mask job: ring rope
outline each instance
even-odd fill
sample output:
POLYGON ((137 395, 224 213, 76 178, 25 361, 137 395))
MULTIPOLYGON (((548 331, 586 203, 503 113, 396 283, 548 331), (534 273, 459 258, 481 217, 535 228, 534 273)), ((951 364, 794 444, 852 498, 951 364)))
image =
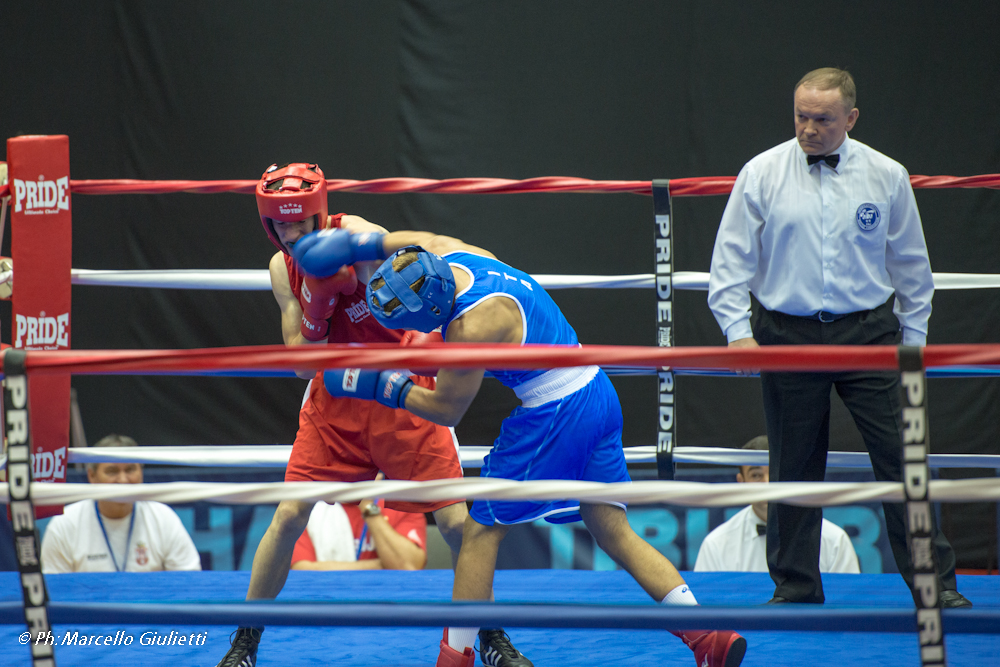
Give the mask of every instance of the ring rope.
MULTIPOLYGON (((213 370, 357 368, 376 369, 413 368, 471 368, 542 369, 596 365, 619 365, 656 368, 677 366, 716 369, 759 369, 771 371, 894 371, 898 369, 898 348, 890 346, 810 345, 770 346, 754 349, 731 349, 719 346, 698 346, 666 348, 596 345, 581 346, 515 345, 439 343, 419 346, 401 347, 389 344, 341 345, 290 349, 282 345, 205 348, 185 350, 96 350, 26 351, 25 364, 30 375, 66 374, 162 373, 213 370)), ((950 344, 928 346, 921 349, 925 366, 1000 366, 1000 344, 950 344)))
MULTIPOLYGON (((279 377, 291 378, 298 377, 293 370, 264 370, 244 369, 210 370, 196 371, 169 371, 145 373, 141 371, 137 371, 119 374, 157 374, 183 376, 229 377, 264 377, 268 378, 279 377)), ((1000 368, 992 366, 942 366, 928 369, 924 372, 928 378, 953 378, 1000 377, 1000 368)), ((728 370, 712 369, 698 369, 673 367, 671 370, 675 376, 717 377, 746 377, 747 375, 728 370)), ((626 376, 631 377, 656 375, 659 368, 651 368, 620 366, 600 366, 609 376, 620 377, 626 376)), ((485 376, 493 377, 488 370, 485 376)), ((0 372, 0 380, 4 376, 0 372)), ((760 376, 755 373, 750 376, 760 376)))
MULTIPOLYGON (((71 269, 71 282, 75 285, 182 289, 203 289, 251 291, 268 291, 272 289, 269 271, 265 269, 177 270, 105 270, 71 269)), ((539 274, 532 276, 545 290, 579 288, 614 289, 637 288, 655 288, 655 274, 640 274, 609 276, 583 275, 539 274)), ((1000 288, 1000 274, 934 273, 933 277, 935 290, 1000 288)), ((672 273, 673 289, 708 291, 709 272, 683 271, 672 273)), ((0 272, 0 284, 12 278, 12 271, 0 272)))
MULTIPOLYGON (((504 194, 527 193, 629 193, 652 195, 652 181, 595 180, 572 177, 541 177, 519 180, 492 178, 427 179, 402 177, 367 180, 339 179, 327 179, 327 191, 384 194, 392 194, 417 192, 441 194, 504 194)), ((206 194, 228 192, 252 194, 255 190, 258 180, 222 180, 202 181, 186 180, 78 179, 70 181, 70 192, 74 194, 162 194, 183 192, 206 194)), ((730 194, 736 177, 700 177, 671 179, 669 187, 671 197, 730 194)), ((966 177, 910 175, 912 187, 928 189, 955 188, 981 188, 1000 189, 1000 174, 987 174, 966 177)), ((0 197, 9 196, 10 185, 0 185, 0 197)))
MULTIPOLYGON (((1000 377, 1000 369, 990 366, 975 366, 963 365, 961 366, 943 366, 925 369, 925 375, 929 378, 961 378, 984 377, 1000 377)), ((744 377, 747 375, 728 370, 685 368, 674 367, 670 369, 675 376, 724 377, 744 377)), ((654 368, 639 368, 624 366, 602 366, 603 370, 610 376, 630 376, 657 375, 658 369, 654 368)), ((286 374, 292 376, 291 371, 286 374)), ((752 374, 756 377, 760 374, 752 374)))
MULTIPOLYGON (((151 465, 170 465, 200 467, 216 466, 223 467, 284 468, 287 464, 292 449, 292 445, 228 445, 206 446, 191 445, 187 446, 147 446, 136 448, 67 448, 67 463, 93 464, 130 462, 151 465)), ((674 449, 674 460, 679 463, 732 466, 769 466, 768 452, 717 447, 679 447, 674 449)), ((946 454, 932 454, 928 456, 930 468, 1000 468, 1000 455, 946 454)), ((871 468, 869 453, 830 451, 827 456, 827 466, 831 468, 871 468)), ((481 468, 491 446, 460 446, 459 457, 463 468, 481 468)), ((626 464, 656 463, 656 446, 624 447, 626 464)))
MULTIPOLYGON (((352 626, 427 627, 453 626, 646 629, 654 630, 755 630, 912 633, 915 627, 913 609, 807 605, 752 607, 637 605, 482 603, 287 603, 263 602, 213 603, 108 603, 50 602, 48 606, 51 623, 68 625, 80 623, 108 625, 141 624, 173 626, 184 625, 352 626)), ((996 634, 997 610, 977 609, 945 610, 942 616, 943 630, 949 634, 996 634)), ((0 603, 0 624, 23 624, 23 607, 15 601, 0 603)))
MULTIPOLYGON (((428 503, 449 500, 530 500, 536 502, 573 499, 583 502, 650 504, 662 503, 693 507, 731 507, 765 501, 812 507, 878 502, 900 502, 904 500, 903 484, 898 482, 818 482, 714 483, 667 481, 642 481, 622 483, 605 483, 562 480, 526 481, 471 477, 423 481, 221 483, 207 482, 178 482, 135 484, 87 484, 40 482, 32 484, 32 500, 39 505, 63 505, 87 499, 127 502, 154 500, 169 504, 178 504, 207 501, 223 504, 273 504, 285 500, 355 503, 366 498, 428 503)), ((932 480, 928 483, 932 502, 1000 502, 1000 479, 992 477, 960 480, 932 480)), ((9 504, 9 485, 4 483, 0 485, 0 503, 9 504)))

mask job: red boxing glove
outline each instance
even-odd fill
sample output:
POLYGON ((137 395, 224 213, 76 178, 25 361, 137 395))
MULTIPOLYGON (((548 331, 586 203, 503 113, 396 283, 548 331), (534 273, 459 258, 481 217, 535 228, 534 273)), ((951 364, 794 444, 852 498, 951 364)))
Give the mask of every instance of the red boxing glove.
MULTIPOLYGON (((433 331, 429 333, 425 333, 417 331, 407 330, 400 341, 400 347, 419 346, 429 343, 444 343, 443 338, 439 331, 433 331)), ((436 368, 411 368, 410 371, 416 375, 427 377, 435 377, 440 370, 436 368)))
POLYGON ((303 314, 300 330, 305 340, 318 341, 326 339, 329 333, 329 320, 333 315, 340 294, 353 294, 356 290, 359 283, 352 267, 342 267, 338 273, 326 278, 318 278, 306 275, 304 279, 299 299, 303 314))

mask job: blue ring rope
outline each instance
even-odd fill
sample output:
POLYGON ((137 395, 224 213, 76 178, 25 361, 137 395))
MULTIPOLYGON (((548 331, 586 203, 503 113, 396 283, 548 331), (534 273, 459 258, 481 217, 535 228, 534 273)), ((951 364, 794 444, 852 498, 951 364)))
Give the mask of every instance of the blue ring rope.
MULTIPOLYGON (((79 603, 49 602, 49 621, 54 624, 80 623, 95 624, 343 626, 407 626, 411 627, 476 626, 686 630, 690 629, 912 633, 917 631, 915 614, 912 608, 840 607, 804 604, 766 607, 675 607, 660 605, 604 605, 481 603, 373 604, 349 603, 280 603, 265 601, 233 603, 79 603)), ((998 634, 1000 630, 1000 608, 946 609, 942 614, 945 633, 951 634, 998 634)), ((0 602, 0 624, 23 624, 23 606, 18 602, 0 602)))

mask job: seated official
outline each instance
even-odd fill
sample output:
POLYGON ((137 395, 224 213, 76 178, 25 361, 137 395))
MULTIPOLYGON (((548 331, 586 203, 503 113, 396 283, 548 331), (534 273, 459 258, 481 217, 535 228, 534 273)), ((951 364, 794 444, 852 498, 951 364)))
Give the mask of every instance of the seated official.
MULTIPOLYGON (((703 541, 694 567, 694 571, 719 571, 768 572, 766 556, 766 524, 768 503, 764 501, 752 504, 709 533, 703 541)), ((823 518, 821 526, 820 572, 860 573, 857 556, 849 537, 844 530, 823 518)), ((736 476, 737 482, 744 483, 752 482, 769 483, 769 466, 740 466, 740 472, 736 476)), ((741 449, 768 451, 767 436, 758 436, 744 445, 741 449)))
POLYGON ((376 569, 419 570, 426 564, 426 519, 423 514, 398 511, 384 508, 379 503, 363 499, 358 505, 346 505, 317 502, 310 515, 306 529, 296 543, 292 558, 292 570, 343 570, 376 569))
MULTIPOLYGON (((173 570, 201 570, 201 561, 193 542, 176 513, 166 505, 155 501, 121 502, 85 500, 65 506, 63 514, 52 518, 44 534, 41 547, 41 566, 44 574, 75 572, 139 572, 173 570)), ((87 465, 88 482, 95 484, 138 484, 143 482, 142 465, 135 463, 101 463, 87 465)), ((93 447, 135 447, 138 443, 126 436, 110 435, 97 442, 93 447)))

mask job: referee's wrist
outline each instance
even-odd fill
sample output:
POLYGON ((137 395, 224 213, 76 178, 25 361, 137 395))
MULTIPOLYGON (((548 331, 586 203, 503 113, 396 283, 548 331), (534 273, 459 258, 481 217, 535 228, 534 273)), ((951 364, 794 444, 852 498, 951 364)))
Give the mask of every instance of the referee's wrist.
POLYGON ((375 502, 371 502, 362 509, 361 510, 362 517, 367 521, 370 518, 382 515, 382 511, 379 505, 375 502))

